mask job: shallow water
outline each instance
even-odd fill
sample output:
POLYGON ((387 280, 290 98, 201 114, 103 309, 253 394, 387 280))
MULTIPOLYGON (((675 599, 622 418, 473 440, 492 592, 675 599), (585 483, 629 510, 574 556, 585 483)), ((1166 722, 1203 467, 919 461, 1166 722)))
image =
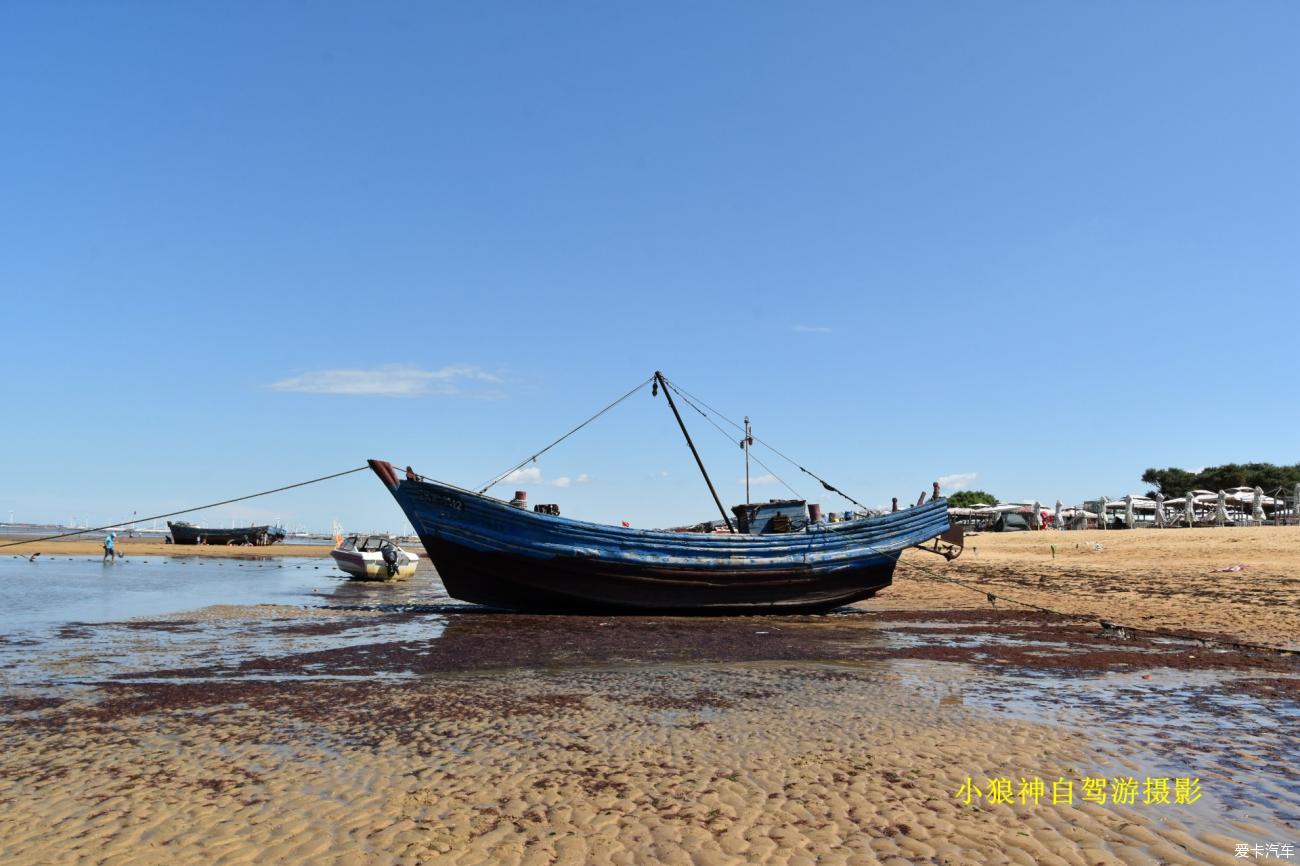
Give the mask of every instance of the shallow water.
MULTIPOLYGON (((430 569, 406 581, 387 583, 349 581, 330 561, 275 557, 240 559, 199 556, 131 557, 107 563, 85 557, 0 558, 0 684, 12 689, 45 690, 127 676, 147 679, 149 672, 195 666, 236 665, 250 659, 291 655, 331 648, 436 637, 445 622, 436 616, 402 622, 360 615, 369 610, 400 610, 417 602, 452 604, 430 569), (215 616, 205 609, 216 605, 242 607, 261 605, 289 606, 284 616, 293 616, 293 608, 343 607, 360 610, 358 616, 339 627, 320 630, 286 628, 286 622, 236 612, 215 616)), ((330 678, 328 671, 319 671, 317 678, 330 678)))
POLYGON ((21 635, 72 622, 106 622, 185 611, 217 604, 310 604, 312 594, 330 590, 337 574, 331 561, 271 557, 250 561, 209 557, 130 557, 107 563, 96 557, 42 556, 33 561, 11 555, 0 560, 0 635, 21 635))

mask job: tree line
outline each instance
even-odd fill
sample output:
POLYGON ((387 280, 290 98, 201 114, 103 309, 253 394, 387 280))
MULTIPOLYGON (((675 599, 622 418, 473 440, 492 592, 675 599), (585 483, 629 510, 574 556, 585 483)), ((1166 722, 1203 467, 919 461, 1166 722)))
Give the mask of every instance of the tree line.
POLYGON ((1144 472, 1141 479, 1144 483, 1156 486, 1148 495, 1153 496, 1158 492, 1166 497, 1179 497, 1192 490, 1201 489, 1215 491, 1238 487, 1262 487, 1266 493, 1281 488, 1290 491, 1300 480, 1300 464, 1279 466, 1269 463, 1232 463, 1207 468, 1194 472, 1174 467, 1162 469, 1149 468, 1144 472))
MULTIPOLYGON (((1239 487, 1259 487, 1270 493, 1280 488, 1290 493, 1300 481, 1300 463, 1292 465, 1277 465, 1269 463, 1231 463, 1205 468, 1194 472, 1175 467, 1163 468, 1147 468, 1141 478, 1142 482, 1155 487, 1147 493, 1153 498, 1158 492, 1167 498, 1180 497, 1192 490, 1201 489, 1215 491, 1239 487)), ((958 490, 948 497, 948 504, 953 507, 973 507, 981 505, 996 505, 1000 502, 995 496, 982 490, 958 490)))
POLYGON ((982 505, 996 505, 1000 503, 996 497, 982 490, 960 490, 947 497, 949 506, 967 508, 982 505))

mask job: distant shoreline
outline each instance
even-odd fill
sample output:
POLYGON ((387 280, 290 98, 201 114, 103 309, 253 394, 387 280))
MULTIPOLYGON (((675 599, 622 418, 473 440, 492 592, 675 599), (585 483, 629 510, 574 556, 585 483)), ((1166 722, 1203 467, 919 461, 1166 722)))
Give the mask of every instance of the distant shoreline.
MULTIPOLYGON (((299 558, 319 558, 327 556, 334 545, 328 543, 312 544, 276 544, 267 546, 183 545, 170 544, 154 538, 128 538, 118 535, 116 543, 119 552, 127 557, 138 556, 198 556, 240 558, 290 557, 299 558)), ((89 555, 103 556, 103 537, 91 539, 82 537, 41 541, 30 541, 10 547, 0 548, 0 555, 30 556, 38 551, 44 556, 89 555)))

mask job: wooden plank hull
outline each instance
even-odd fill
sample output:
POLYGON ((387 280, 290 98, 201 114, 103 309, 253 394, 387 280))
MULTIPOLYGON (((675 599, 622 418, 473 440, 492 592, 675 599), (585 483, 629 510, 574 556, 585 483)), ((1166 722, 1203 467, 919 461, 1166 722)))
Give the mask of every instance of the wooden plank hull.
POLYGON ((748 580, 741 569, 729 574, 712 571, 621 566, 587 558, 558 556, 545 562, 505 553, 482 553, 457 544, 429 539, 430 555, 450 597, 489 606, 548 613, 604 612, 749 614, 767 612, 800 613, 821 612, 870 597, 891 583, 897 557, 837 574, 836 579, 814 579, 797 570, 767 573, 762 581, 748 580))
POLYGON ((430 481, 398 479, 388 463, 370 462, 406 513, 452 598, 518 610, 558 612, 598 611, 708 613, 810 612, 827 610, 871 596, 890 584, 897 560, 906 547, 934 538, 949 528, 945 499, 887 515, 843 523, 818 525, 806 532, 762 536, 678 533, 607 526, 529 512, 472 492, 430 481))

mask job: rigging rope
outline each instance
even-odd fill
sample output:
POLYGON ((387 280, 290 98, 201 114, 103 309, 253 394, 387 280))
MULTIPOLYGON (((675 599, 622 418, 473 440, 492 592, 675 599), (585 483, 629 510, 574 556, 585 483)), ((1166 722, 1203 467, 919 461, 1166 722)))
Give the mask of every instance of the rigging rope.
MULTIPOLYGON (((803 472, 821 483, 822 487, 828 491, 837 494, 868 512, 872 510, 800 464, 757 436, 753 436, 754 440, 770 450, 803 472)), ((666 380, 674 389, 679 394, 697 401, 744 434, 744 429, 738 424, 699 398, 687 392, 679 385, 671 380, 666 380)))
MULTIPOLYGON (((683 401, 703 417, 729 441, 734 441, 712 418, 701 409, 674 384, 670 382, 669 384, 683 401)), ((750 451, 750 457, 787 489, 797 498, 804 498, 801 494, 773 471, 750 451)))
POLYGON ((0 548, 4 548, 26 544, 30 544, 78 535, 96 533, 124 526, 129 526, 148 521, 177 516, 272 494, 317 483, 369 469, 369 464, 360 467, 256 493, 204 505, 147 517, 122 521, 94 528, 90 528, 38 538, 0 544, 0 548))
POLYGON ((646 385, 650 383, 654 376, 650 376, 626 393, 577 426, 534 454, 492 479, 477 491, 480 495, 502 481, 512 473, 535 461, 542 455, 592 422, 631 396, 646 385))

